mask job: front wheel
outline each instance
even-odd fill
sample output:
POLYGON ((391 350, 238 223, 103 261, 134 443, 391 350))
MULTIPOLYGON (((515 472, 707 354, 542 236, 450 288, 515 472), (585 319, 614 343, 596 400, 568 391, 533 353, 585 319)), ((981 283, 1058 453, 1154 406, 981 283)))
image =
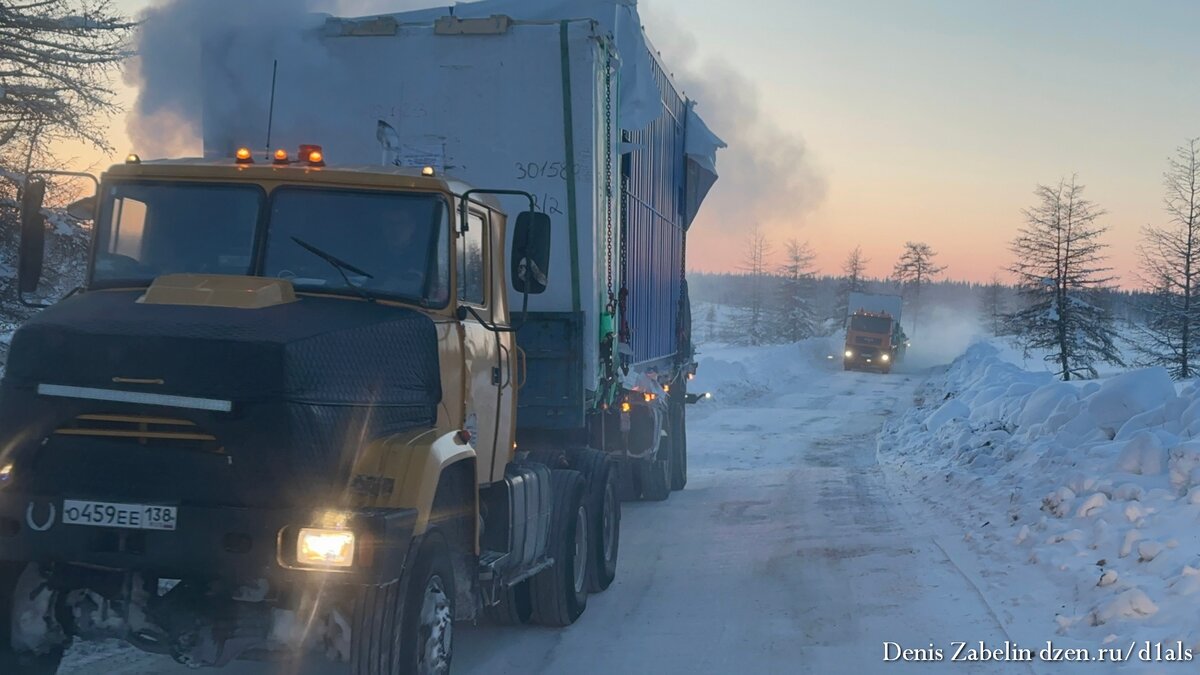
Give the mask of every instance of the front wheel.
POLYGON ((399 668, 393 672, 397 675, 405 673, 416 673, 422 675, 442 675, 450 672, 453 642, 453 619, 455 615, 455 593, 453 569, 446 544, 440 533, 435 530, 427 534, 422 544, 408 582, 399 641, 399 668))
POLYGON ((28 565, 24 563, 5 562, 0 564, 0 673, 7 675, 56 675, 63 656, 63 649, 57 648, 44 655, 19 652, 14 649, 12 643, 12 623, 14 612, 15 591, 20 580, 28 565))

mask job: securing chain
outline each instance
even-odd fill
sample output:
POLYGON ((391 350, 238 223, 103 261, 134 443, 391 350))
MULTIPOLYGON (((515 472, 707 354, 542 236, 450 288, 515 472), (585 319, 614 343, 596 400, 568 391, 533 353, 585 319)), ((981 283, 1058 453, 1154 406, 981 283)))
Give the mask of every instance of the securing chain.
MULTIPOLYGON (((618 342, 631 346, 632 331, 627 319, 627 303, 629 292, 627 287, 628 267, 629 211, 629 176, 623 171, 621 177, 621 206, 620 210, 621 218, 619 253, 620 262, 619 269, 621 278, 620 289, 618 293, 618 342)), ((627 376, 629 371, 629 359, 622 357, 621 362, 622 372, 627 376)), ((622 131, 622 140, 628 143, 627 132, 622 131)))
POLYGON ((605 155, 606 225, 606 276, 609 314, 615 314, 615 301, 613 271, 614 236, 613 209, 614 197, 613 190, 612 147, 614 139, 612 132, 612 71, 613 65, 610 59, 605 68, 604 97, 605 155))

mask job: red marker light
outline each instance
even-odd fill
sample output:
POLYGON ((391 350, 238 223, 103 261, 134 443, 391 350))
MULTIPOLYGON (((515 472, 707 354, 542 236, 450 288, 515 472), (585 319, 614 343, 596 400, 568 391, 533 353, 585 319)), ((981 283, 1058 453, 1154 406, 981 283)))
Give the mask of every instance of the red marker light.
POLYGON ((323 150, 322 146, 311 144, 305 144, 300 146, 299 157, 311 166, 325 166, 323 150))

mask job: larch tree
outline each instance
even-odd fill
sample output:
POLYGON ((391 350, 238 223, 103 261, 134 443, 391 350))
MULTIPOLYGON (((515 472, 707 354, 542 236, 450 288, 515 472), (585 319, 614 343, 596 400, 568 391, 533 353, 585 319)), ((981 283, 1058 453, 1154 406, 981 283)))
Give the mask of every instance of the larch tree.
POLYGON ((1105 212, 1083 196, 1084 188, 1074 176, 1053 186, 1039 185, 1036 189, 1037 204, 1023 212, 1025 223, 1010 247, 1015 259, 1010 271, 1016 276, 1023 307, 1006 317, 1009 328, 1018 338, 1027 353, 1040 350, 1062 380, 1097 377, 1096 363, 1123 364, 1115 342, 1112 314, 1095 300, 1098 292, 1114 280, 1105 264, 1105 244, 1100 241, 1107 228, 1096 222, 1105 212))
POLYGON ((981 306, 981 313, 993 335, 1001 335, 1004 331, 1004 317, 1006 313, 1005 289, 998 275, 993 274, 989 282, 982 287, 980 300, 981 306))
POLYGON ((1143 229, 1143 240, 1139 248, 1142 282, 1152 292, 1147 307, 1147 322, 1135 326, 1136 338, 1133 342, 1139 366, 1165 366, 1175 379, 1189 379, 1198 375, 1197 340, 1200 335, 1200 207, 1200 139, 1190 139, 1186 145, 1178 147, 1174 155, 1168 158, 1168 166, 1164 174, 1164 207, 1169 220, 1165 226, 1148 226, 1143 229))
POLYGON ((778 267, 773 308, 773 336, 782 342, 795 342, 815 335, 817 331, 817 320, 813 302, 813 261, 815 256, 807 243, 793 239, 786 242, 783 263, 778 267))
POLYGON ((866 266, 870 261, 862 255, 861 246, 857 246, 849 252, 842 266, 842 280, 838 287, 837 294, 837 305, 838 319, 842 321, 843 325, 848 321, 849 307, 849 295, 854 292, 864 292, 866 288, 866 266))
POLYGON ((928 243, 910 241, 905 243, 904 251, 894 267, 892 275, 893 282, 900 286, 911 307, 913 336, 915 336, 921 305, 921 292, 924 286, 935 277, 945 271, 945 266, 938 265, 933 261, 937 254, 928 243))
POLYGON ((759 228, 755 227, 747 236, 741 270, 745 277, 745 282, 738 309, 734 314, 736 324, 732 331, 734 340, 740 344, 759 345, 769 342, 770 334, 767 307, 772 279, 769 272, 770 259, 773 253, 772 245, 759 228))

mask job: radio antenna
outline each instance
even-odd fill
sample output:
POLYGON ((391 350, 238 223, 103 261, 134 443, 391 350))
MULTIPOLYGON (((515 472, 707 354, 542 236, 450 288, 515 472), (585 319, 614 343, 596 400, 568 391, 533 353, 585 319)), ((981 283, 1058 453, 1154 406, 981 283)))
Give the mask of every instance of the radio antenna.
POLYGON ((272 81, 269 107, 266 146, 266 159, 271 159, 271 140, 273 124, 273 115, 275 100, 276 86, 277 78, 278 60, 276 59, 273 63, 272 81))

